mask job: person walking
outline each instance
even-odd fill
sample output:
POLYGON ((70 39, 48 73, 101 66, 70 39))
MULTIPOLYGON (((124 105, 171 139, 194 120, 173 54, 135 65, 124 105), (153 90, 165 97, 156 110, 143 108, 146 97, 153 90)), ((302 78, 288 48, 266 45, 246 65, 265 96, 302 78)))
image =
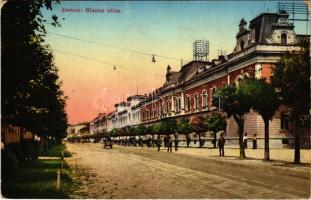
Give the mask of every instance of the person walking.
POLYGON ((167 138, 167 152, 172 152, 172 140, 170 135, 168 135, 167 138))
POLYGON ((178 142, 179 144, 178 137, 178 133, 174 133, 174 135, 175 141, 174 139, 175 147, 175 151, 178 151, 178 142))
POLYGON ((248 140, 247 136, 247 132, 246 131, 243 137, 243 140, 244 148, 247 149, 247 138, 248 140))
POLYGON ((219 156, 224 156, 224 152, 225 138, 224 138, 222 133, 221 133, 218 139, 219 154, 219 156))
POLYGON ((190 134, 186 134, 186 139, 187 147, 189 147, 191 143, 191 139, 189 135, 190 134))
POLYGON ((156 144, 158 148, 158 153, 160 150, 160 149, 162 141, 161 140, 160 135, 158 135, 156 142, 156 144))

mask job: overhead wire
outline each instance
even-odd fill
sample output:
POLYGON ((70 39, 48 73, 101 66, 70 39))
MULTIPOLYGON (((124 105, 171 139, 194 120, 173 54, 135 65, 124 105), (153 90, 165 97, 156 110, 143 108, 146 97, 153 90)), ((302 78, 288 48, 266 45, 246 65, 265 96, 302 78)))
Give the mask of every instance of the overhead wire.
POLYGON ((46 32, 54 35, 71 39, 76 40, 87 43, 104 46, 109 48, 113 48, 116 49, 133 53, 138 54, 144 55, 147 56, 153 56, 168 59, 174 60, 178 60, 178 61, 182 60, 186 62, 191 62, 186 60, 185 60, 182 58, 175 58, 173 57, 156 54, 148 53, 136 50, 124 48, 112 46, 113 45, 97 42, 93 41, 79 38, 77 37, 61 34, 48 31, 46 32))
MULTIPOLYGON (((77 57, 82 59, 89 60, 104 64, 111 66, 115 68, 119 68, 127 70, 132 70, 127 67, 121 66, 122 65, 117 65, 101 60, 93 58, 88 57, 75 54, 70 53, 65 51, 53 48, 52 49, 52 50, 63 54, 70 55, 70 56, 77 57)), ((156 74, 150 74, 153 76, 159 77, 163 78, 163 76, 156 74)), ((141 71, 137 71, 134 73, 142 73, 146 74, 145 73, 141 71)))

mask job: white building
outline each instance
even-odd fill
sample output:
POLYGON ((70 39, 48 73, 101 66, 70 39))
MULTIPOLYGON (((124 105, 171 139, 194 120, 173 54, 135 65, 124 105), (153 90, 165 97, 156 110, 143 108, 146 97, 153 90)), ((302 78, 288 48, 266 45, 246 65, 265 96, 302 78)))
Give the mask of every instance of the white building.
POLYGON ((71 125, 69 125, 67 129, 67 137, 75 136, 79 136, 88 132, 89 123, 88 122, 84 122, 82 123, 71 125))
POLYGON ((140 123, 140 104, 144 99, 145 98, 141 95, 134 95, 127 98, 127 102, 120 102, 122 103, 115 104, 115 111, 107 115, 107 131, 110 131, 115 128, 115 129, 119 129, 127 126, 136 125, 140 123))
POLYGON ((107 128, 106 118, 106 114, 104 113, 99 113, 97 117, 93 119, 90 123, 90 134, 94 134, 102 132, 106 132, 107 128))

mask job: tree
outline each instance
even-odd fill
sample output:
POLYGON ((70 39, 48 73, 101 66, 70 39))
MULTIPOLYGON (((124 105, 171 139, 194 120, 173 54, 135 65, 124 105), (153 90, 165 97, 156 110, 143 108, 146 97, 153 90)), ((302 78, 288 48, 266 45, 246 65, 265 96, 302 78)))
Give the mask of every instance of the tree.
MULTIPOLYGON (((1 34, 2 84, 2 122, 5 124, 10 124, 22 127, 40 136, 51 136, 57 138, 61 138, 66 136, 67 122, 67 116, 65 112, 66 98, 60 88, 62 83, 59 81, 58 70, 53 61, 54 58, 50 47, 44 43, 46 19, 42 17, 41 10, 44 6, 48 9, 52 10, 52 4, 50 0, 40 0, 38 1, 9 1, 4 4, 2 8, 1 25, 2 29, 1 34)), ((51 25, 58 26, 57 16, 53 15, 51 25)))
POLYGON ((264 160, 270 160, 269 149, 269 121, 271 120, 279 106, 277 97, 275 89, 273 88, 271 84, 267 83, 264 79, 245 79, 241 84, 238 89, 246 95, 244 96, 250 96, 251 98, 250 100, 252 105, 252 109, 256 112, 260 114, 264 122, 264 129, 265 141, 264 143, 265 147, 264 160))
POLYGON ((113 128, 109 133, 109 135, 108 133, 109 137, 117 137, 118 136, 118 132, 117 129, 113 128))
POLYGON ((173 118, 165 118, 161 120, 161 132, 164 134, 169 134, 167 135, 174 134, 176 132, 177 128, 177 123, 175 119, 173 118))
POLYGON ((193 131, 190 122, 189 124, 189 120, 182 118, 177 124, 177 132, 183 134, 185 134, 187 142, 187 147, 189 147, 190 142, 190 138, 189 134, 193 131))
POLYGON ((195 116, 191 118, 190 122, 192 129, 195 133, 199 135, 199 145, 200 149, 202 147, 201 134, 207 131, 207 128, 205 123, 204 122, 205 118, 201 116, 195 116))
POLYGON ((139 137, 146 134, 147 129, 146 128, 144 125, 140 125, 136 127, 135 130, 135 135, 138 135, 139 137))
POLYGON ((211 116, 207 117, 205 121, 204 122, 206 125, 207 129, 213 133, 214 139, 214 148, 216 148, 216 136, 217 132, 222 131, 220 130, 225 130, 227 124, 225 119, 221 114, 217 113, 213 113, 211 116))
POLYGON ((220 89, 218 89, 213 97, 212 102, 215 106, 219 104, 219 99, 221 99, 223 107, 223 111, 226 113, 228 118, 233 117, 236 122, 238 126, 239 141, 240 151, 240 158, 244 159, 246 157, 243 143, 244 121, 244 115, 250 111, 251 107, 250 97, 244 93, 240 90, 239 91, 237 86, 233 85, 228 85, 220 89), (218 97, 220 98, 215 98, 218 97))
POLYGON ((283 56, 276 66, 273 71, 273 75, 271 80, 272 84, 277 90, 277 94, 280 100, 280 102, 284 104, 289 107, 290 115, 290 120, 294 122, 295 128, 294 127, 295 135, 295 150, 294 163, 299 165, 300 161, 300 133, 297 128, 305 126, 308 130, 311 127, 309 122, 310 116, 309 112, 310 106, 310 51, 309 47, 310 45, 310 41, 303 40, 299 42, 300 51, 294 52, 289 53, 283 56))
POLYGON ((161 124, 160 129, 161 133, 164 134, 169 135, 174 134, 175 147, 175 151, 179 150, 178 149, 178 136, 176 131, 177 129, 177 123, 175 118, 165 118, 161 120, 160 123, 161 124))
POLYGON ((162 125, 163 124, 159 123, 152 126, 152 131, 154 134, 161 135, 163 131, 162 130, 162 125))

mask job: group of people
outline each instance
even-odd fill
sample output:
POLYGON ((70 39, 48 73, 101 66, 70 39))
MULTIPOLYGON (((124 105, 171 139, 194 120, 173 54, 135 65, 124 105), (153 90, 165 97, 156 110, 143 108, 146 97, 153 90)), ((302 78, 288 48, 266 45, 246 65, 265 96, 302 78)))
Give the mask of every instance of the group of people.
MULTIPOLYGON (((170 135, 165 135, 164 138, 164 147, 167 148, 167 152, 172 152, 172 148, 173 144, 172 139, 170 135)), ((162 141, 160 136, 158 136, 157 139, 157 144, 158 150, 159 152, 162 144, 162 141)), ((176 144, 175 145, 176 147, 176 144)))

